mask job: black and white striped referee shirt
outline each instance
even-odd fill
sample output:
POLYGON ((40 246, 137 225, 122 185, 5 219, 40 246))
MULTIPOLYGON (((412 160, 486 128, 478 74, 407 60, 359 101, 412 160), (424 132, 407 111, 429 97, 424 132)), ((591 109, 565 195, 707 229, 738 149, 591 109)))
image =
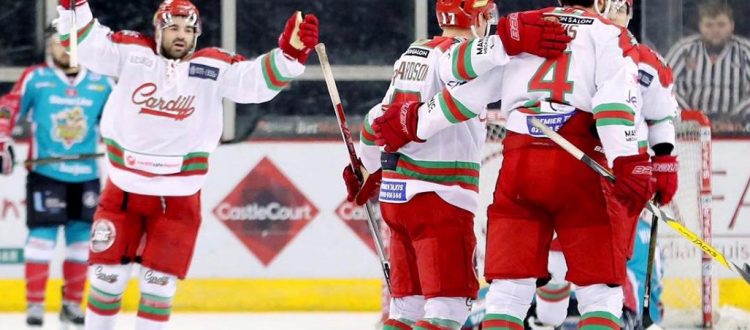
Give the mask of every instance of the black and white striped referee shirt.
POLYGON ((735 115, 740 114, 744 111, 750 111, 750 40, 737 36, 732 36, 721 53, 712 59, 708 53, 700 35, 695 35, 683 39, 673 46, 667 55, 666 60, 673 69, 675 80, 675 91, 678 101, 683 108, 701 110, 710 115, 735 115))

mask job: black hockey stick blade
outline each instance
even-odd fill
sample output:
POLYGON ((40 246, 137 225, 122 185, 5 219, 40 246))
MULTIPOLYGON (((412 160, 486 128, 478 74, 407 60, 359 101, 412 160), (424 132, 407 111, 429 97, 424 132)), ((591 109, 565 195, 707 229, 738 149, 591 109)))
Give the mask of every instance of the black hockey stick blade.
POLYGON ((749 285, 750 283, 750 266, 746 262, 743 267, 738 266, 736 263, 732 262, 732 264, 735 268, 737 272, 737 274, 738 272, 749 285))

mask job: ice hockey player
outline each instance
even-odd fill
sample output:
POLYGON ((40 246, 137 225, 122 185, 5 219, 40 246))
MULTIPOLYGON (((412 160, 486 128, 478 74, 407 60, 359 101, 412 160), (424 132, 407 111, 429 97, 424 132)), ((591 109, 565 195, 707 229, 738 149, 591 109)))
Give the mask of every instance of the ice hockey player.
MULTIPOLYGON (((67 326, 82 326, 84 321, 81 305, 86 278, 89 238, 92 221, 100 190, 98 166, 95 159, 86 159, 29 166, 26 187, 26 220, 29 234, 24 251, 27 311, 26 323, 31 327, 43 326, 45 293, 49 272, 49 264, 53 257, 60 227, 64 228, 66 251, 62 268, 64 284, 62 291, 63 303, 59 318, 67 326)), ((46 63, 27 68, 10 92, 0 100, 0 112, 6 113, 0 119, 9 121, 1 124, 0 139, 9 140, 15 118, 29 121, 32 126, 29 159, 95 154, 99 140, 98 127, 99 119, 114 82, 110 78, 97 74, 80 67, 71 67, 69 59, 56 34, 50 34, 47 40, 46 63)))
MULTIPOLYGON (((141 263, 139 278, 141 294, 135 329, 164 329, 169 318, 177 280, 185 277, 189 268, 201 219, 200 191, 206 177, 209 153, 216 148, 222 130, 222 99, 226 98, 239 103, 261 103, 272 99, 295 77, 302 74, 309 54, 318 40, 318 20, 314 15, 295 12, 287 22, 278 40, 278 47, 252 61, 215 47, 194 51, 201 32, 201 17, 197 8, 188 0, 165 0, 158 8, 153 18, 155 39, 130 31, 114 32, 94 20, 88 2, 78 0, 74 7, 78 28, 78 55, 81 64, 118 79, 101 120, 101 132, 107 149, 109 180, 105 186, 94 219, 89 257, 91 286, 86 315, 86 328, 91 329, 113 329, 133 262, 141 263)), ((58 28, 67 47, 72 12, 70 0, 60 0, 58 28)))
MULTIPOLYGON (((444 129, 476 117, 486 104, 501 99, 508 133, 504 140, 503 165, 488 213, 487 253, 485 263, 485 278, 491 283, 486 302, 487 310, 482 329, 521 328, 536 288, 548 280, 547 257, 552 236, 556 231, 568 263, 567 279, 578 286, 577 295, 582 316, 581 327, 596 325, 604 328, 619 329, 628 252, 635 228, 635 218, 653 194, 652 168, 647 154, 639 154, 635 123, 639 115, 641 101, 637 83, 637 45, 627 32, 595 12, 595 1, 601 7, 605 0, 561 0, 563 7, 535 11, 563 24, 573 39, 567 51, 555 59, 548 60, 532 55, 522 54, 511 59, 509 63, 477 74, 478 78, 452 89, 447 89, 422 106, 415 102, 400 102, 389 105, 382 118, 375 121, 375 133, 388 150, 400 150, 406 143, 427 141, 444 129), (613 169, 618 179, 615 184, 611 184, 548 139, 530 123, 533 116, 544 122, 580 148, 596 161, 613 169)), ((482 57, 478 56, 471 63, 480 63, 482 57)))
MULTIPOLYGON (((473 264, 473 257, 476 241, 473 231, 473 219, 478 203, 478 181, 480 153, 485 137, 485 124, 477 118, 462 123, 436 134, 429 142, 407 144, 399 153, 381 152, 372 126, 384 113, 379 104, 367 114, 361 138, 361 155, 365 170, 371 174, 362 187, 349 167, 343 172, 350 200, 362 205, 378 191, 383 217, 391 232, 390 253, 392 268, 392 296, 389 317, 384 329, 458 329, 467 318, 472 299, 476 298, 478 285, 473 264)), ((397 103, 407 101, 424 102, 447 86, 456 86, 459 82, 452 79, 453 75, 472 77, 473 69, 469 54, 496 48, 501 54, 485 65, 503 65, 510 56, 525 52, 553 57, 561 54, 569 40, 559 23, 545 21, 540 14, 526 14, 515 20, 501 19, 497 35, 487 37, 490 26, 496 19, 494 2, 485 0, 467 1, 438 0, 436 8, 438 20, 443 30, 442 36, 413 43, 394 65, 394 78, 381 104, 397 103), (457 41, 472 39, 468 47, 456 49, 454 55, 445 53, 457 41)))
MULTIPOLYGON (((642 98, 642 115, 637 121, 640 153, 646 153, 650 147, 654 155, 651 159, 659 204, 664 205, 671 201, 677 189, 677 175, 678 165, 676 156, 672 155, 675 143, 675 130, 674 121, 679 107, 672 91, 673 83, 671 69, 657 53, 645 44, 639 44, 637 48, 639 53, 638 76, 642 98)), ((536 302, 536 317, 541 323, 559 327, 565 319, 568 309, 568 299, 562 299, 570 294, 570 283, 562 279, 565 273, 565 261, 560 250, 550 250, 550 271, 553 275, 553 280, 545 286, 537 289, 536 302), (556 281, 554 274, 562 274, 556 281)), ((634 254, 628 262, 628 273, 632 275, 626 287, 634 290, 624 290, 626 306, 624 318, 637 319, 642 309, 648 257, 649 234, 633 236, 634 254)), ((633 14, 633 0, 608 0, 603 7, 597 10, 614 23, 624 28, 628 26, 633 14)), ((644 327, 648 327, 650 322, 660 320, 659 310, 660 276, 652 276, 653 289, 650 317, 644 318, 644 327)), ((650 230, 650 214, 647 219, 639 218, 638 223, 638 233, 650 230)), ((654 273, 661 273, 657 268, 654 273)))

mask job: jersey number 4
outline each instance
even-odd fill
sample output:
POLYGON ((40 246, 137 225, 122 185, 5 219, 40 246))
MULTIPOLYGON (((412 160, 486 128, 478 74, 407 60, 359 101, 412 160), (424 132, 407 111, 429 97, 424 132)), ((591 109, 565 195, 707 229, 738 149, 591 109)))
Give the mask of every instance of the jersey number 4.
POLYGON ((568 79, 571 57, 571 52, 565 52, 558 57, 559 58, 546 60, 538 69, 530 81, 528 86, 529 92, 536 92, 538 91, 551 93, 548 100, 566 104, 565 96, 573 92, 574 83, 568 79))

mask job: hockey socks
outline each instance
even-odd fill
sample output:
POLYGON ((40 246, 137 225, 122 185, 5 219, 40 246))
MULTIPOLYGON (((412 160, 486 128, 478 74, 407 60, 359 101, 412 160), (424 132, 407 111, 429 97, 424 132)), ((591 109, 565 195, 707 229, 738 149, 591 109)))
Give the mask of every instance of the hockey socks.
POLYGON ((52 230, 45 228, 35 228, 30 230, 29 237, 24 248, 26 290, 27 304, 43 304, 45 299, 45 293, 47 282, 49 275, 49 263, 54 253, 55 241, 48 236, 54 237, 57 233, 56 229, 52 230))
POLYGON ((620 319, 614 315, 610 313, 606 312, 590 312, 592 313, 587 313, 581 316, 581 321, 579 322, 578 329, 587 330, 601 330, 610 329, 615 330, 620 329, 620 319))
POLYGON ((461 324, 451 320, 435 319, 428 319, 424 320, 421 320, 416 323, 413 328, 415 330, 457 330, 461 328, 461 324))
POLYGON ((115 323, 115 318, 121 307, 122 303, 122 295, 125 290, 130 273, 131 265, 109 265, 95 264, 91 266, 90 278, 91 288, 88 298, 87 309, 85 317, 85 324, 87 329, 106 330, 114 329, 115 323))
POLYGON ((25 266, 26 294, 27 304, 43 304, 45 299, 45 291, 49 273, 49 263, 39 263, 30 261, 26 261, 25 266))
POLYGON ((523 320, 506 314, 487 314, 484 318, 482 325, 482 330, 524 330, 523 320))
POLYGON ((88 265, 84 262, 84 263, 77 261, 69 260, 65 260, 63 264, 63 276, 64 280, 63 295, 63 300, 69 302, 80 304, 82 301, 88 265))
POLYGON ((549 284, 536 290, 537 297, 547 302, 551 302, 551 303, 569 299, 570 295, 570 291, 571 285, 569 283, 562 285, 555 285, 549 284))
POLYGON ((177 276, 157 271, 143 266, 140 271, 140 280, 141 296, 137 314, 136 329, 141 330, 156 330, 165 329, 171 313, 172 301, 176 291, 177 276))
POLYGON ((396 319, 389 319, 384 322, 383 330, 412 330, 412 326, 414 323, 408 320, 404 319, 394 320, 396 319))

